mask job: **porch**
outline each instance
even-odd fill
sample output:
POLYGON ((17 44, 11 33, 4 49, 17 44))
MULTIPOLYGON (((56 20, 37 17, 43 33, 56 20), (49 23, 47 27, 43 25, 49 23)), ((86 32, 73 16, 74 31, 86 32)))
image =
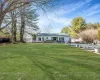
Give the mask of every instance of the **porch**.
POLYGON ((64 42, 64 37, 37 37, 36 40, 36 42, 43 42, 47 41, 60 42, 64 42))

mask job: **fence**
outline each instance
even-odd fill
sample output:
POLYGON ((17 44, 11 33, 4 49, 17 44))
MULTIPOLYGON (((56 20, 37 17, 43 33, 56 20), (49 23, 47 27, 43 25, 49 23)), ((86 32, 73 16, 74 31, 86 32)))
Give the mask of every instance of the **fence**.
POLYGON ((80 44, 70 43, 72 44, 67 44, 74 47, 77 47, 82 48, 86 50, 90 50, 96 52, 96 53, 100 53, 100 45, 88 44, 80 44))

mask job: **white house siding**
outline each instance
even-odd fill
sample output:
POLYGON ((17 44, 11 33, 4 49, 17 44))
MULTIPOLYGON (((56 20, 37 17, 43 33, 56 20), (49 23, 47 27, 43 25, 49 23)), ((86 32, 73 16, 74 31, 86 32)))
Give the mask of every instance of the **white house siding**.
POLYGON ((33 39, 31 35, 27 33, 25 33, 24 36, 24 41, 27 42, 33 42, 33 39))
POLYGON ((44 37, 44 41, 48 40, 52 40, 51 37, 45 36, 41 36, 44 37))
POLYGON ((70 37, 64 37, 64 42, 67 43, 70 41, 70 37))
POLYGON ((52 38, 50 37, 48 37, 48 40, 52 40, 52 38))
POLYGON ((44 39, 45 42, 47 40, 47 36, 44 37, 43 35, 44 39))
POLYGON ((42 38, 41 36, 37 36, 36 38, 36 42, 40 42, 44 41, 48 40, 52 40, 51 37, 46 36, 42 36, 42 38), (41 41, 39 41, 39 39, 40 37, 41 39, 41 41), (44 37, 44 40, 43 39, 44 37), (48 38, 48 39, 47 40, 47 38, 48 38))
MULTIPOLYGON (((52 36, 51 37, 45 36, 39 37, 41 36, 37 36, 36 41, 36 42, 40 42, 44 41, 48 40, 52 40, 52 37, 59 37, 58 38, 58 42, 60 38, 62 38, 62 36, 52 36), (39 38, 41 38, 41 41, 39 41, 39 38), (43 39, 44 37, 44 40, 43 39)), ((64 42, 66 42, 67 43, 70 39, 70 37, 63 37, 64 38, 64 42)))
MULTIPOLYGON (((58 37, 58 41, 60 41, 62 37, 63 39, 64 37, 64 42, 67 43, 70 39, 70 37, 68 36, 36 36, 36 41, 34 42, 42 42, 48 40, 52 40, 52 37, 58 37), (41 38, 41 41, 38 39, 41 38), (43 39, 44 37, 44 41, 43 39)), ((25 33, 24 38, 25 41, 28 42, 33 42, 33 40, 31 39, 33 39, 31 35, 27 33, 25 33)))
POLYGON ((36 42, 42 42, 38 40, 40 39, 38 38, 42 38, 40 37, 36 37, 36 42))

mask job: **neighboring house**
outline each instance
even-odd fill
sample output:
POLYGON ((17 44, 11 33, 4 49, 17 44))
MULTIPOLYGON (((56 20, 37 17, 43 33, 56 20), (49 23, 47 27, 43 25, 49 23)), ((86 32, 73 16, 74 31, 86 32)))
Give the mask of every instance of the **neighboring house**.
MULTIPOLYGON (((37 35, 36 33, 36 38, 35 42, 41 42, 50 41, 61 42, 65 42, 66 43, 70 41, 70 36, 62 33, 57 34, 55 33, 38 33, 37 35)), ((24 40, 27 42, 34 42, 32 37, 33 36, 29 34, 25 34, 24 40)))

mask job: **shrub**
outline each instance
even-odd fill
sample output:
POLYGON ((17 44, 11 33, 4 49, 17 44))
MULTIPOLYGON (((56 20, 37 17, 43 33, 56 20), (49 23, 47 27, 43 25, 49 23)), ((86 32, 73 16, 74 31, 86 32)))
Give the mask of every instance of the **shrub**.
POLYGON ((0 38, 0 43, 9 43, 10 42, 10 38, 0 38))
POLYGON ((36 35, 34 33, 33 38, 33 40, 36 40, 36 35))
POLYGON ((93 41, 98 39, 98 30, 96 29, 90 29, 83 31, 79 33, 79 37, 81 37, 84 42, 89 43, 93 43, 93 41))

